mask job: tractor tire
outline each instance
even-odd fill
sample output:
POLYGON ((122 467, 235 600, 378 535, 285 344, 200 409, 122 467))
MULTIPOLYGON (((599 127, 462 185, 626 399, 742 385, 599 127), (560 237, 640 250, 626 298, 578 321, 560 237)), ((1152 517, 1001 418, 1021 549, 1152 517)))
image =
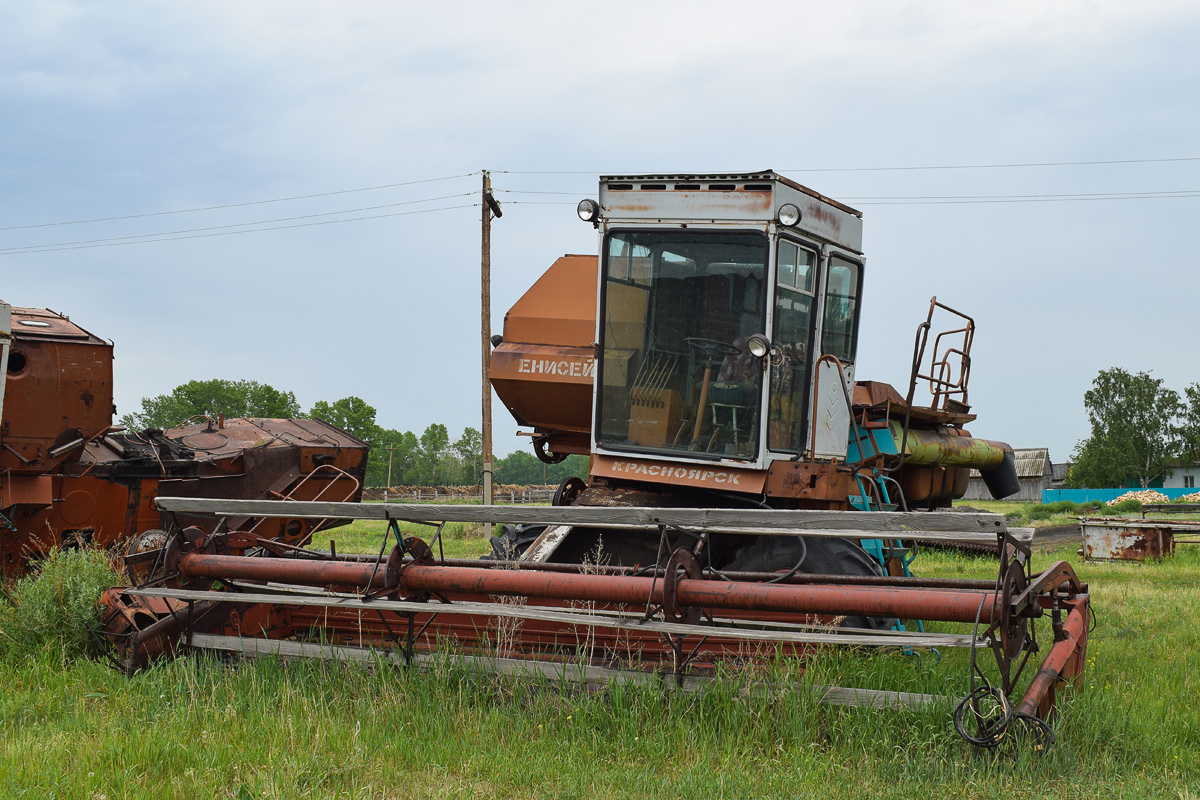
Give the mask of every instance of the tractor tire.
MULTIPOLYGON (((827 537, 797 537, 774 536, 760 538, 758 542, 741 550, 733 562, 724 567, 725 571, 772 572, 785 573, 793 569, 803 556, 803 562, 797 572, 807 574, 818 574, 864 576, 883 576, 884 572, 878 563, 858 544, 848 539, 827 537)), ((895 626, 895 618, 848 616, 841 622, 841 627, 887 630, 895 626)))
POLYGON ((542 525, 502 525, 500 536, 491 536, 490 541, 492 549, 491 554, 483 556, 483 560, 513 561, 518 560, 533 543, 545 530, 546 526, 542 525))

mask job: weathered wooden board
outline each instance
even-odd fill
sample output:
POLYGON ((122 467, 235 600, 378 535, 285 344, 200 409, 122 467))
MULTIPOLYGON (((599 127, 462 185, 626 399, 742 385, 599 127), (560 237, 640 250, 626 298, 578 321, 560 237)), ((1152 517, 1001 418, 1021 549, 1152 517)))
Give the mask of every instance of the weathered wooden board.
MULTIPOLYGON (((705 676, 683 675, 682 686, 673 675, 632 670, 621 670, 575 663, 457 655, 452 660, 494 673, 544 679, 557 683, 581 684, 598 688, 616 682, 659 685, 665 688, 679 688, 686 692, 702 691, 712 685, 713 679, 705 676)), ((400 666, 405 663, 401 653, 359 647, 335 646, 280 640, 267 640, 198 633, 192 636, 192 647, 236 653, 246 657, 316 658, 373 664, 382 661, 400 666)), ((945 696, 818 685, 801 685, 795 688, 798 693, 805 693, 821 704, 879 709, 948 706, 954 702, 952 698, 945 696)), ((778 685, 756 682, 747 685, 741 694, 751 697, 778 693, 778 685)), ((414 653, 414 662, 419 668, 428 669, 444 663, 445 657, 424 653, 414 653)))
POLYGON ((395 520, 420 523, 441 522, 586 526, 621 529, 655 529, 661 526, 688 530, 751 535, 860 536, 994 542, 1006 530, 1004 515, 987 513, 876 512, 808 510, 556 506, 530 506, 522 507, 439 504, 337 503, 302 501, 242 500, 158 497, 156 504, 162 511, 265 517, 395 520))
MULTIPOLYGON (((965 635, 891 631, 846 633, 788 630, 759 630, 749 627, 752 623, 742 622, 737 628, 718 625, 690 625, 652 621, 641 622, 640 617, 610 615, 576 610, 508 603, 466 603, 438 604, 383 600, 364 601, 355 597, 256 593, 241 593, 145 588, 127 590, 126 594, 149 597, 166 597, 186 601, 209 601, 325 607, 356 611, 386 610, 402 613, 470 614, 483 616, 548 621, 567 625, 648 631, 678 635, 706 636, 751 641, 838 644, 865 646, 919 647, 971 647, 973 636, 965 635)), ((986 647, 986 641, 981 639, 974 644, 986 647)))

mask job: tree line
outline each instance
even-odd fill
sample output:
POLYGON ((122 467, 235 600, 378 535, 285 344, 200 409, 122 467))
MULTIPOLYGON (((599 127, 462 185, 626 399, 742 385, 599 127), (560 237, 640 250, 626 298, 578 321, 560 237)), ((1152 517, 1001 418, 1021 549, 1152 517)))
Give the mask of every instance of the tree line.
MULTIPOLYGON (((122 416, 119 422, 129 430, 167 429, 201 417, 319 418, 370 444, 365 485, 386 486, 390 471, 391 485, 479 485, 482 481, 482 435, 477 429, 468 427, 453 441, 445 424, 430 424, 419 436, 412 432, 381 427, 376 421, 377 409, 354 395, 333 401, 318 401, 304 413, 293 393, 251 380, 232 381, 217 379, 204 381, 191 381, 175 388, 171 393, 142 399, 140 411, 122 416)), ((517 451, 494 462, 494 482, 509 484, 555 484, 572 475, 583 478, 587 469, 587 458, 576 454, 557 464, 545 465, 529 452, 517 451)))
POLYGON ((1200 463, 1200 383, 1192 383, 1180 394, 1146 372, 1131 373, 1119 368, 1112 368, 1099 373, 1083 397, 1091 428, 1091 435, 1077 444, 1066 485, 1075 488, 1121 487, 1134 483, 1144 488, 1170 475, 1174 468, 1200 463))

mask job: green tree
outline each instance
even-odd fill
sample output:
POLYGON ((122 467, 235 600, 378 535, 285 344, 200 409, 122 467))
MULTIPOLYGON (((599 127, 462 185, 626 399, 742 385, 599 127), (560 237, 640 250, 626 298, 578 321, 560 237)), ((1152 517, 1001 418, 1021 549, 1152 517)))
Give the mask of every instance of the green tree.
POLYGON ((384 429, 381 434, 378 456, 379 467, 377 472, 368 472, 368 483, 372 485, 389 485, 389 461, 390 460, 390 485, 411 484, 417 473, 417 459, 419 451, 419 441, 412 432, 384 429))
POLYGON ((543 464, 532 453, 525 451, 516 451, 495 462, 495 479, 497 483, 525 485, 532 484, 541 484, 543 480, 543 464))
POLYGON ((1185 411, 1178 393, 1163 386, 1163 382, 1144 372, 1132 374, 1118 367, 1099 372, 1083 399, 1091 427, 1091 436, 1077 444, 1069 484, 1076 487, 1122 486, 1131 480, 1137 480, 1143 488, 1168 474, 1179 453, 1179 427, 1176 419, 1185 411))
POLYGON ((202 415, 215 418, 223 414, 226 418, 245 417, 291 418, 300 417, 300 408, 293 393, 280 391, 270 385, 248 380, 234 381, 215 379, 204 381, 191 381, 176 387, 171 393, 143 399, 141 411, 121 416, 120 423, 132 431, 153 428, 165 429, 176 426, 195 416, 202 415))
POLYGON ((436 485, 447 477, 443 459, 449 445, 449 437, 446 426, 435 423, 430 425, 420 437, 417 461, 420 483, 427 485, 436 485))
POLYGON ((314 404, 308 416, 326 421, 359 438, 372 444, 378 443, 381 437, 381 429, 376 423, 376 409, 357 396, 350 396, 333 402, 319 401, 314 404))
POLYGON ((474 485, 482 483, 482 437, 481 432, 473 428, 467 427, 460 438, 450 446, 458 460, 458 481, 463 485, 474 485))
POLYGON ((582 455, 570 455, 564 461, 557 464, 544 464, 528 451, 516 451, 497 461, 495 467, 495 479, 497 483, 523 485, 540 484, 557 485, 570 476, 586 479, 590 459, 582 455))
POLYGON ((1188 463, 1193 464, 1200 462, 1200 383, 1194 383, 1185 388, 1186 408, 1179 430, 1181 442, 1181 452, 1182 460, 1188 463))

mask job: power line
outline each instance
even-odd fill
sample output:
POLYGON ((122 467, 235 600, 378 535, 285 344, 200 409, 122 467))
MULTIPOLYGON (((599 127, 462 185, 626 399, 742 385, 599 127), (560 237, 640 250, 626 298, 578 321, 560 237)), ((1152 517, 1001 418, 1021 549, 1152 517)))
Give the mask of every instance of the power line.
POLYGON ((893 166, 871 167, 811 168, 796 168, 780 170, 780 172, 863 172, 886 171, 960 170, 1074 166, 1189 162, 1200 161, 1200 157, 1175 157, 1171 158, 1103 160, 1046 162, 1003 163, 955 165, 893 166))
POLYGON ((933 199, 925 200, 864 201, 847 201, 859 206, 905 205, 991 204, 1014 203, 1082 202, 1114 200, 1118 201, 1135 200, 1160 200, 1194 198, 1200 197, 1200 192, 1186 194, 1118 195, 1104 195, 1100 196, 1084 195, 1069 196, 1017 197, 1007 198, 1003 197, 968 199, 942 200, 933 199))
MULTIPOLYGON (((832 172, 918 171, 990 169, 1105 165, 1191 162, 1200 161, 1200 156, 1195 157, 1184 157, 1071 161, 1029 162, 971 164, 883 166, 869 167, 793 168, 776 170, 781 173, 832 172)), ((517 175, 568 175, 587 174, 591 175, 608 174, 640 174, 635 171, 614 172, 610 171, 563 171, 545 170, 539 171, 503 170, 494 172, 517 175)), ((692 175, 719 174, 723 171, 708 170, 684 172, 679 173, 692 175)))
MULTIPOLYGON (((843 202, 861 205, 944 204, 953 204, 1017 202, 1054 202, 1098 200, 1175 199, 1200 196, 1200 189, 1194 190, 1156 190, 1123 192, 1119 191, 1087 193, 1068 193, 1054 194, 1048 193, 1013 195, 967 195, 933 196, 904 195, 898 196, 851 196, 838 198, 843 202)), ((496 190, 513 194, 577 196, 583 193, 516 190, 496 190)), ((564 203, 511 200, 511 204, 570 205, 573 203, 564 203)))
POLYGON ((163 232, 86 240, 53 243, 6 248, 0 248, 0 253, 35 252, 45 249, 56 249, 76 245, 104 242, 129 241, 141 239, 152 240, 158 237, 167 237, 183 234, 269 224, 322 217, 410 205, 419 203, 439 201, 474 195, 473 191, 469 192, 419 200, 350 209, 266 220, 163 232))
POLYGON ((428 183, 459 179, 479 174, 478 171, 464 174, 381 185, 286 197, 175 210, 108 217, 4 227, 0 227, 0 231, 72 225, 191 213, 197 212, 258 205, 379 190, 428 183))
POLYGON ((431 213, 465 208, 478 207, 480 203, 470 203, 441 208, 427 209, 326 221, 303 223, 245 230, 216 232, 133 241, 87 244, 29 251, 0 251, 0 256, 9 255, 35 254, 63 250, 76 250, 173 241, 188 239, 204 238, 298 228, 338 224, 347 222, 431 213))
POLYGON ((579 192, 539 191, 527 190, 497 189, 493 191, 504 193, 513 194, 555 195, 559 195, 576 196, 580 194, 579 192))
POLYGON ((918 200, 922 201, 937 200, 985 200, 1063 198, 1067 199, 1084 198, 1118 198, 1152 196, 1189 196, 1200 193, 1200 189, 1194 190, 1168 190, 1120 191, 1081 193, 1066 193, 1056 194, 1044 193, 1020 195, 962 195, 940 196, 872 196, 850 197, 845 201, 890 200, 918 200))

